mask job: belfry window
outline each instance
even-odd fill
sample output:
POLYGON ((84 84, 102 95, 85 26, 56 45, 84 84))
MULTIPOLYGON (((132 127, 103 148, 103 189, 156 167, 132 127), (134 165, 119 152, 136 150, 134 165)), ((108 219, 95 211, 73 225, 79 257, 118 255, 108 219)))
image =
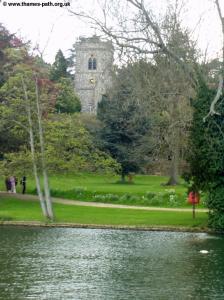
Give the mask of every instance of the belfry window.
POLYGON ((91 70, 92 70, 93 64, 92 58, 89 58, 88 63, 88 69, 91 70))
POLYGON ((88 61, 88 70, 96 70, 97 68, 97 63, 96 58, 90 57, 88 61))
POLYGON ((93 63, 92 67, 93 65, 93 70, 96 70, 97 66, 96 58, 93 58, 93 63))

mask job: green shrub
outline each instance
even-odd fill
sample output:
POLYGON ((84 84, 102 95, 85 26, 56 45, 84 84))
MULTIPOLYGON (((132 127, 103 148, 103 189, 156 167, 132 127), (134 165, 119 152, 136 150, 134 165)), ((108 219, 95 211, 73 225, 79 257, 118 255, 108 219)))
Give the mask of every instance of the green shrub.
POLYGON ((186 197, 181 194, 176 194, 175 189, 168 189, 162 192, 152 192, 148 191, 141 195, 133 193, 120 193, 116 194, 112 193, 105 193, 97 191, 90 191, 86 188, 82 186, 78 186, 68 190, 61 190, 57 188, 51 190, 51 195, 54 197, 59 197, 67 199, 98 202, 113 203, 131 205, 153 206, 176 207, 185 206, 186 197))
POLYGON ((156 194, 152 192, 146 192, 145 197, 149 200, 151 200, 154 196, 155 198, 156 194))
POLYGON ((217 229, 215 230, 219 230, 223 232, 224 224, 224 213, 219 211, 220 210, 213 210, 215 211, 210 211, 209 214, 208 225, 211 227, 217 229))
POLYGON ((171 195, 173 194, 169 195, 169 196, 168 202, 169 206, 175 207, 173 206, 178 206, 178 196, 176 195, 171 195))
POLYGON ((124 194, 120 197, 120 201, 125 202, 129 201, 131 198, 131 194, 124 194))

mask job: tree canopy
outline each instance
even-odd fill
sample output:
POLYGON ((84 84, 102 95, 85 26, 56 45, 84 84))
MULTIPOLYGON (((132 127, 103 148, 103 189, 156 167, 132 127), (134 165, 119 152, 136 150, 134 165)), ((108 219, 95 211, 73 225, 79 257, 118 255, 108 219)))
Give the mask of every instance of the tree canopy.
POLYGON ((131 65, 118 71, 117 77, 114 84, 114 92, 111 93, 110 97, 104 97, 102 101, 99 104, 97 114, 98 118, 104 123, 100 132, 100 136, 103 142, 103 149, 108 151, 121 165, 121 174, 123 181, 125 176, 131 172, 138 172, 150 158, 146 155, 150 150, 150 144, 143 148, 144 138, 149 132, 150 128, 150 119, 145 109, 144 100, 137 96, 134 81, 134 70, 135 66, 131 65))

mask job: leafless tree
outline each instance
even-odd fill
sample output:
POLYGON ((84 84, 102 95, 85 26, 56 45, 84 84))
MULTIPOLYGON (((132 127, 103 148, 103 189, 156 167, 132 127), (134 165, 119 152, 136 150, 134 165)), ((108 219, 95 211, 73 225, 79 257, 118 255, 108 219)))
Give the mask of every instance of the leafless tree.
MULTIPOLYGON (((153 11, 149 6, 151 2, 149 0, 146 5, 144 0, 126 0, 122 1, 116 0, 97 0, 98 6, 101 11, 98 16, 93 13, 83 11, 76 8, 68 9, 69 13, 85 20, 101 34, 112 40, 114 44, 118 46, 120 53, 125 54, 130 54, 129 57, 150 56, 163 53, 179 64, 191 82, 193 86, 197 86, 197 81, 194 70, 194 63, 190 64, 186 62, 186 58, 179 56, 169 44, 167 38, 167 29, 163 25, 163 20, 158 18, 154 15, 153 11)), ((180 12, 183 2, 176 0, 174 7, 177 16, 180 12)))
MULTIPOLYGON (((37 79, 35 83, 36 91, 36 108, 35 112, 37 116, 38 123, 37 125, 40 144, 41 164, 41 168, 44 180, 44 194, 43 194, 40 182, 40 179, 38 169, 40 169, 38 166, 35 147, 34 133, 35 125, 33 121, 32 114, 32 107, 33 105, 30 100, 28 96, 26 83, 22 77, 22 85, 24 93, 25 103, 25 107, 27 114, 28 124, 28 128, 26 128, 29 134, 29 138, 31 153, 33 169, 34 176, 35 178, 37 191, 41 206, 42 210, 44 216, 52 220, 54 218, 51 199, 50 195, 50 191, 48 182, 47 169, 45 161, 44 148, 44 142, 42 124, 41 115, 42 115, 40 107, 37 79)), ((22 123, 18 125, 24 127, 22 123)))

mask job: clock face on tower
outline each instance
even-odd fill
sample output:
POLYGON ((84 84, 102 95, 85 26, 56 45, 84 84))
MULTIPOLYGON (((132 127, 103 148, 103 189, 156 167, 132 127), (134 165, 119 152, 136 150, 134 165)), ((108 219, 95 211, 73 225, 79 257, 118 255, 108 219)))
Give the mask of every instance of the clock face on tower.
POLYGON ((89 80, 89 81, 91 84, 95 84, 96 83, 96 79, 93 77, 92 76, 89 80))

